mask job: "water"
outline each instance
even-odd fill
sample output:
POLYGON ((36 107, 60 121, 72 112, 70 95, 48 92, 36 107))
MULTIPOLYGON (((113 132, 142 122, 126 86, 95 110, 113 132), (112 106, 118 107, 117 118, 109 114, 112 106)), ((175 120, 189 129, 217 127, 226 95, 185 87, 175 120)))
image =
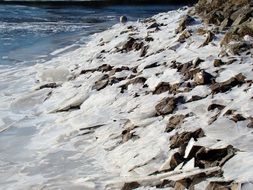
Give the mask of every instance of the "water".
POLYGON ((159 12, 167 11, 174 8, 168 5, 162 6, 115 6, 99 8, 71 7, 38 7, 11 5, 0 5, 0 65, 34 64, 35 62, 47 60, 53 56, 49 54, 57 49, 62 48, 66 46, 75 44, 72 48, 78 47, 78 45, 85 43, 89 35, 97 32, 102 31, 116 23, 121 15, 127 15, 130 20, 135 20, 151 16, 159 12))
POLYGON ((37 63, 42 63, 56 56, 60 56, 65 52, 70 51, 86 43, 90 35, 104 30, 109 27, 118 22, 120 16, 125 15, 132 21, 148 17, 157 13, 171 10, 175 8, 171 6, 115 6, 95 8, 75 7, 38 7, 11 5, 0 5, 0 189, 83 189, 89 189, 86 180, 94 182, 97 189, 102 189, 102 182, 114 177, 114 174, 110 174, 106 172, 90 157, 83 152, 91 142, 91 139, 84 137, 79 137, 74 134, 66 134, 68 126, 64 126, 55 123, 56 119, 54 115, 43 115, 32 105, 25 105, 25 109, 12 107, 11 104, 15 99, 22 98, 24 93, 29 91, 34 84, 36 71, 32 66, 37 63), (62 137, 59 139, 51 139, 56 134, 62 137), (55 142, 52 146, 49 142, 55 142))

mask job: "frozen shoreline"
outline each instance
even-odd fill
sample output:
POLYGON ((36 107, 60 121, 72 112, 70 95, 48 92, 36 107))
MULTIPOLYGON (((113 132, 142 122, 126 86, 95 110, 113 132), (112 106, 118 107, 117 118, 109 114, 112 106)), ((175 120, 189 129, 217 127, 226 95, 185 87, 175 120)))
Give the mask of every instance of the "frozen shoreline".
MULTIPOLYGON (((85 46, 57 57, 42 65, 38 65, 23 70, 22 74, 9 71, 4 74, 7 78, 11 73, 16 75, 17 85, 24 85, 20 93, 11 96, 5 93, 6 108, 0 108, 14 111, 8 121, 0 121, 1 129, 6 123, 19 125, 36 126, 37 133, 31 135, 26 147, 31 153, 31 163, 21 167, 19 174, 6 177, 5 187, 11 189, 17 185, 21 188, 55 188, 120 189, 125 184, 146 189, 164 188, 171 189, 185 185, 184 179, 192 179, 195 189, 203 189, 212 183, 222 182, 242 188, 252 186, 253 150, 251 144, 253 138, 250 126, 253 113, 252 90, 252 56, 245 51, 237 55, 230 52, 221 56, 224 47, 219 46, 224 34, 216 31, 214 26, 207 26, 201 22, 200 18, 187 16, 189 8, 160 14, 140 22, 130 22, 125 25, 118 24, 104 32, 93 35, 91 41, 85 46), (91 170, 83 173, 80 169, 83 159, 91 159, 91 165, 82 168, 91 170), (56 164, 57 174, 53 174, 54 166, 47 163, 51 160, 64 160, 56 164), (222 85, 233 78, 237 79, 222 91, 222 85), (185 20, 185 29, 181 30, 179 26, 185 20), (41 170, 40 175, 31 175, 37 170, 41 170), (214 64, 216 60, 220 60, 222 64, 218 66, 214 64), (214 88, 214 84, 219 84, 221 88, 214 88), (75 162, 75 167, 67 165, 75 162), (70 170, 73 178, 67 174, 70 170), (201 180, 194 184, 194 179, 201 180), (166 180, 174 183, 166 184, 166 180), (200 178, 200 173, 206 177, 200 178), (8 102, 12 102, 9 109, 8 102)), ((252 43, 252 38, 247 38, 247 42, 252 43)))

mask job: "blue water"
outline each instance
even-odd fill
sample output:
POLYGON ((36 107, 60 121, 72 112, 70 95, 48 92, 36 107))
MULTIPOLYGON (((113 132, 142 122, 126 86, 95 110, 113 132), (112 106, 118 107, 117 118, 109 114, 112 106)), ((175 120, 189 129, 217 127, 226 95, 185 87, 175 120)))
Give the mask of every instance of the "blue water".
POLYGON ((120 16, 125 15, 132 21, 148 17, 160 12, 166 12, 177 7, 168 5, 158 6, 114 6, 95 8, 80 7, 76 6, 70 7, 38 7, 14 5, 0 5, 0 65, 10 65, 14 66, 19 64, 28 65, 47 60, 53 56, 50 53, 60 48, 74 44, 75 44, 74 48, 81 44, 83 44, 87 41, 87 37, 91 34, 102 31, 118 22, 120 16))

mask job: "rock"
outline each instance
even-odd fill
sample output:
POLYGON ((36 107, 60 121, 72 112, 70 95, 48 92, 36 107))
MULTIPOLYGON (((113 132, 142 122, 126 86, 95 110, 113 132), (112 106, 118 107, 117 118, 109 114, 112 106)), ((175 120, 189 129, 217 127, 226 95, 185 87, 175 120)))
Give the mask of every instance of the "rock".
POLYGON ((162 82, 158 84, 155 89, 153 93, 154 94, 160 94, 170 90, 171 89, 171 85, 169 83, 165 82, 162 82))
POLYGON ((147 44, 146 46, 144 46, 141 48, 140 57, 144 57, 147 53, 147 51, 149 47, 147 44))
POLYGON ((155 106, 156 114, 159 115, 164 115, 172 113, 176 107, 176 102, 174 98, 172 97, 167 97, 169 98, 165 98, 159 103, 155 106))
POLYGON ((175 148, 179 148, 180 146, 187 145, 191 138, 194 138, 196 140, 201 137, 204 137, 204 131, 200 128, 192 132, 183 132, 179 134, 177 133, 173 136, 170 138, 170 148, 174 149, 175 148))
POLYGON ((155 22, 151 24, 147 29, 158 28, 160 25, 157 23, 155 22))
POLYGON ((253 118, 251 116, 249 119, 249 123, 247 125, 248 128, 253 128, 253 118))
POLYGON ((147 42, 149 42, 154 41, 153 37, 147 36, 147 38, 146 36, 144 40, 147 42))
POLYGON ((198 56, 196 59, 192 61, 192 67, 195 68, 199 66, 203 61, 204 63, 204 60, 199 58, 198 56))
POLYGON ((194 82, 198 85, 202 85, 211 84, 214 77, 210 74, 205 71, 201 71, 197 73, 196 74, 194 77, 194 82))
POLYGON ((121 190, 132 190, 137 188, 141 186, 140 185, 138 182, 132 182, 128 183, 125 183, 123 187, 122 186, 121 190))
POLYGON ((160 66, 159 65, 156 61, 155 63, 153 63, 144 67, 144 69, 148 69, 156 67, 160 66))
POLYGON ((111 65, 107 64, 102 64, 104 65, 99 66, 97 70, 98 71, 102 72, 106 72, 111 71, 113 67, 111 65))
POLYGON ((251 45, 245 42, 236 42, 232 44, 228 44, 227 47, 227 49, 234 55, 240 55, 240 53, 244 52, 250 49, 251 47, 251 45))
POLYGON ((226 29, 228 27, 232 25, 232 20, 229 18, 225 18, 221 23, 219 27, 219 30, 222 31, 226 29))
POLYGON ((187 15, 183 17, 179 23, 179 25, 177 29, 176 28, 176 33, 178 33, 182 32, 186 29, 187 25, 193 24, 192 23, 196 20, 194 18, 188 15, 187 15))
POLYGON ((100 80, 95 82, 95 85, 91 88, 97 90, 98 91, 102 90, 104 88, 108 85, 109 81, 109 79, 104 79, 106 80, 100 80))
POLYGON ((225 108, 225 106, 224 105, 216 104, 212 104, 208 106, 207 110, 210 111, 214 110, 215 109, 221 110, 225 108))
POLYGON ((128 39, 128 40, 123 46, 121 50, 121 51, 125 51, 128 52, 132 50, 133 50, 133 46, 134 44, 137 40, 131 37, 128 39))
POLYGON ((128 70, 126 71, 130 70, 130 68, 126 66, 122 66, 122 67, 113 68, 109 73, 108 75, 111 76, 113 76, 115 73, 120 72, 124 70, 128 70))
POLYGON ((176 168, 180 163, 184 162, 184 158, 183 157, 180 153, 176 152, 176 153, 172 155, 170 162, 170 169, 172 169, 172 170, 176 168))
POLYGON ((231 120, 233 120, 234 122, 243 121, 247 119, 240 114, 236 114, 232 116, 231 120))
POLYGON ((177 41, 181 43, 184 43, 186 39, 188 39, 191 35, 191 34, 188 30, 184 30, 180 35, 177 41))
POLYGON ((166 127, 165 132, 168 132, 166 133, 170 132, 178 127, 182 124, 184 119, 185 119, 185 116, 183 115, 175 115, 171 117, 170 116, 169 122, 166 127))
POLYGON ((145 83, 147 79, 143 77, 137 77, 132 79, 128 82, 128 86, 130 84, 135 84, 139 83, 144 84, 145 83))
POLYGON ((206 36, 206 38, 202 45, 199 46, 202 47, 203 47, 207 45, 213 40, 215 36, 214 33, 213 33, 209 31, 208 32, 206 36))
POLYGON ((196 34, 201 35, 205 35, 207 32, 208 31, 202 28, 198 28, 196 31, 196 34))
POLYGON ((220 59, 215 59, 213 63, 214 67, 219 67, 223 65, 225 65, 225 63, 220 59))
POLYGON ((202 97, 197 95, 193 95, 187 102, 191 102, 200 100, 206 97, 202 97))
POLYGON ((227 161, 234 156, 234 155, 236 151, 233 147, 233 146, 230 145, 224 148, 215 149, 211 149, 203 147, 197 151, 195 157, 194 157, 196 161, 195 163, 196 165, 197 166, 201 168, 207 168, 217 166, 221 166, 227 161))
POLYGON ((48 83, 40 86, 39 89, 50 88, 56 88, 60 86, 59 84, 52 82, 54 83, 48 83))
POLYGON ((221 181, 211 181, 208 185, 205 190, 218 190, 216 189, 223 190, 227 190, 240 189, 238 188, 233 188, 233 189, 231 188, 232 186, 233 181, 229 181, 225 182, 221 181))
POLYGON ((211 89, 213 94, 221 92, 223 93, 230 90, 232 88, 238 85, 241 85, 246 82, 245 81, 246 77, 245 76, 244 77, 241 73, 237 75, 224 82, 219 83, 215 83, 210 86, 211 89))
POLYGON ((121 16, 120 19, 120 23, 125 24, 127 21, 128 20, 126 16, 121 16))

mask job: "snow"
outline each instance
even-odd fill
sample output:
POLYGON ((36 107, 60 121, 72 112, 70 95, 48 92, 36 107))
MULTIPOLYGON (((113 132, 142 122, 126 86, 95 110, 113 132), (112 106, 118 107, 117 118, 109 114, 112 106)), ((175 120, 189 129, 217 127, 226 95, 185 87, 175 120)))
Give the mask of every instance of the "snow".
MULTIPOLYGON (((21 70, 6 70, 1 73, 1 84, 10 83, 1 90, 0 129, 4 128, 14 122, 19 127, 23 125, 26 120, 30 122, 35 132, 25 139, 26 149, 35 153, 33 167, 29 166, 29 162, 16 164, 18 173, 13 174, 12 180, 22 179, 20 183, 12 182, 12 187, 5 183, 2 188, 13 187, 16 183, 23 188, 36 187, 38 181, 43 185, 47 184, 52 188, 55 179, 59 183, 54 187, 62 187, 69 182, 68 187, 80 187, 90 189, 102 189, 109 180, 113 184, 121 184, 128 181, 141 181, 144 186, 137 189, 157 189, 150 186, 158 183, 162 179, 177 180, 204 172, 217 171, 221 168, 216 167, 203 170, 194 166, 194 158, 186 163, 178 166, 172 172, 153 176, 148 176, 158 171, 170 169, 169 161, 171 157, 178 149, 170 149, 170 137, 177 132, 190 131, 202 128, 206 136, 195 141, 191 139, 186 149, 185 159, 193 146, 198 145, 213 148, 224 147, 229 144, 240 151, 222 167, 225 180, 234 180, 240 182, 252 181, 253 150, 251 145, 253 140, 252 129, 247 128, 248 121, 240 121, 236 123, 225 113, 229 110, 233 110, 247 118, 253 115, 252 86, 248 84, 237 86, 225 93, 212 94, 209 85, 199 85, 188 91, 179 92, 176 96, 183 96, 187 102, 177 106, 173 113, 163 117, 156 115, 155 105, 164 97, 173 96, 167 92, 155 95, 151 92, 162 82, 167 82, 171 85, 185 83, 184 79, 181 73, 171 67, 173 61, 184 63, 195 60, 199 57, 205 61, 198 66, 214 75, 217 70, 212 64, 213 60, 217 58, 220 52, 219 43, 220 36, 211 44, 199 49, 200 44, 204 42, 204 37, 194 33, 185 43, 177 43, 178 35, 174 32, 181 17, 186 14, 188 10, 178 10, 153 16, 160 23, 165 23, 158 32, 147 28, 150 23, 140 22, 130 22, 125 25, 117 24, 110 29, 101 33, 93 35, 90 42, 76 50, 61 55, 42 65, 37 65, 21 70), (113 77, 128 77, 133 73, 131 69, 137 66, 137 76, 147 78, 146 83, 129 84, 124 93, 120 89, 129 79, 110 85, 99 91, 93 89, 94 83, 107 73, 97 71, 80 74, 82 70, 95 69, 104 64, 118 67, 127 66, 131 70, 118 72, 113 77), (142 39, 148 35, 155 40, 149 43, 149 48, 146 56, 140 58, 140 51, 131 51, 123 53, 119 51, 130 35, 135 38, 142 39), (173 115, 190 114, 179 128, 169 133, 164 132, 169 118, 173 115), (61 85, 56 88, 48 88, 37 90, 33 87, 51 82, 56 82, 61 85), (123 143, 122 132, 130 127, 134 136, 123 143), (208 106, 213 103, 217 103, 226 106, 223 110, 208 111, 208 106), (201 100, 188 102, 192 96, 201 96, 201 100), (145 67, 157 62, 157 67, 145 69, 145 67), (72 171, 68 175, 61 169, 67 165, 66 171, 72 171), (61 158, 65 161, 59 162, 54 166, 54 161, 61 158), (55 171, 47 170, 46 167, 55 167, 55 171), (218 118, 210 123, 214 115, 218 118), (92 160, 87 164, 86 159, 92 160), (57 169, 63 173, 56 173, 57 169), (175 52, 172 47, 177 47, 175 52), (97 176, 88 179, 92 175, 97 176), (133 29, 127 28, 131 25, 133 29)), ((217 75, 216 82, 223 82, 240 73, 246 76, 247 80, 252 80, 252 64, 249 55, 242 58, 234 56, 243 64, 234 63, 230 65, 224 65, 217 75)), ((197 19, 196 23, 188 28, 194 30, 204 25, 197 19)), ((4 169, 9 174, 13 172, 9 169, 4 169)))

